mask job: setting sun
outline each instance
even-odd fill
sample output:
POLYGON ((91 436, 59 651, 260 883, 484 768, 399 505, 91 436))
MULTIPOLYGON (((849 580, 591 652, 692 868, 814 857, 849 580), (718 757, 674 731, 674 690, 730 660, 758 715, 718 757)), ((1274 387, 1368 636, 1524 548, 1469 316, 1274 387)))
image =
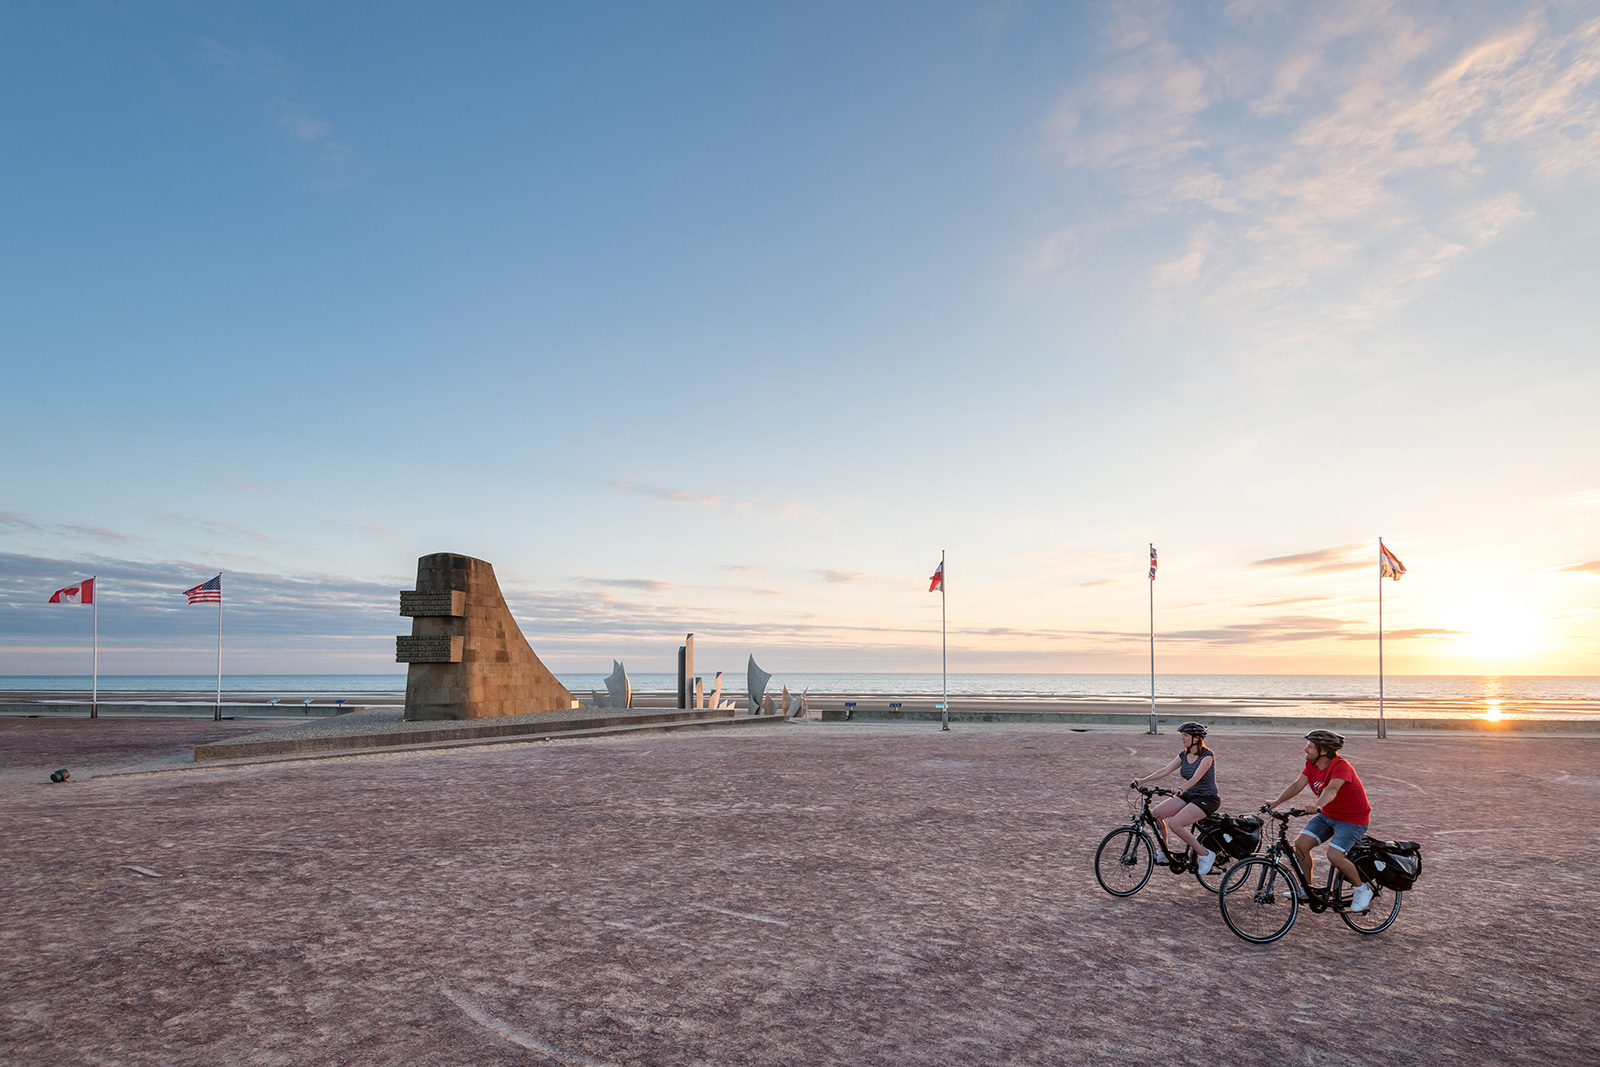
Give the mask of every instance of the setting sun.
POLYGON ((1500 600, 1477 603, 1462 611, 1454 620, 1452 628, 1460 632, 1457 642, 1458 655, 1480 663, 1500 663, 1525 657, 1537 651, 1538 620, 1526 608, 1500 600))

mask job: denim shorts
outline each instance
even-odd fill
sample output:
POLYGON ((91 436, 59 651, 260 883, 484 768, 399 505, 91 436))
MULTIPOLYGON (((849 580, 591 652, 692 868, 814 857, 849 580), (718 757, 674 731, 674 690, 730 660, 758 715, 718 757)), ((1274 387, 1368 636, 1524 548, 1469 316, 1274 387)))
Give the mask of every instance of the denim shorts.
POLYGON ((1332 848, 1346 853, 1366 831, 1368 825, 1358 825, 1333 819, 1319 812, 1301 829, 1301 834, 1315 838, 1319 844, 1326 843, 1332 848))

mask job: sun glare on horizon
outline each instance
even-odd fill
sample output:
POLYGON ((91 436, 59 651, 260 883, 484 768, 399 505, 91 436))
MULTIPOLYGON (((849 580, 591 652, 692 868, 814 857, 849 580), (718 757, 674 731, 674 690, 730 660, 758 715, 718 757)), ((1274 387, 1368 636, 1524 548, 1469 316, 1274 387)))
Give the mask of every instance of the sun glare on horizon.
POLYGON ((1492 665, 1503 667, 1524 661, 1538 651, 1539 621, 1525 607, 1502 600, 1481 602, 1467 607, 1454 617, 1453 629, 1460 633, 1456 640, 1456 654, 1481 667, 1492 665))

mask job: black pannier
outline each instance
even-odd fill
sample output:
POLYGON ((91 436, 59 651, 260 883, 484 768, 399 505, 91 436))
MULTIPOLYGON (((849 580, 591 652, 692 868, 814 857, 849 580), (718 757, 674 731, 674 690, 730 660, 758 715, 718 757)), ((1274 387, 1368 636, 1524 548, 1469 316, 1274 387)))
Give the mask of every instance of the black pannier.
POLYGON ((1421 848, 1419 842, 1385 841, 1363 836, 1351 849, 1348 856, 1365 878, 1393 891, 1406 891, 1411 889, 1421 872, 1421 848))
POLYGON ((1235 816, 1224 814, 1218 814, 1201 820, 1196 826, 1200 840, 1212 851, 1223 851, 1236 858, 1244 858, 1254 854, 1260 848, 1262 820, 1255 816, 1235 816))

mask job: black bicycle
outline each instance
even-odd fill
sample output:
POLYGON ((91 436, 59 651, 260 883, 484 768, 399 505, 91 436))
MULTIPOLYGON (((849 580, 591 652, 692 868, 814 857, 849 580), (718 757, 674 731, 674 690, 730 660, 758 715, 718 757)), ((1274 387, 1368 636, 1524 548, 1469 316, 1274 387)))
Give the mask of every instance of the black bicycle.
MULTIPOLYGON (((1142 809, 1130 813, 1130 825, 1114 829, 1104 837, 1096 852, 1095 869, 1097 880, 1108 893, 1120 897, 1132 896, 1146 886, 1156 865, 1155 848, 1160 836, 1158 824, 1150 809, 1153 796, 1177 796, 1172 790, 1156 787, 1145 787, 1134 783, 1131 787, 1143 795, 1142 809)), ((1190 830, 1212 849, 1216 857, 1211 870, 1203 877, 1199 872, 1198 858, 1185 845, 1181 852, 1169 852, 1166 867, 1176 874, 1193 873, 1197 881, 1211 893, 1218 892, 1225 874, 1238 858, 1228 851, 1228 846, 1235 847, 1233 834, 1225 844, 1215 839, 1227 829, 1231 829, 1230 817, 1219 813, 1197 821, 1190 830)), ((1254 851, 1255 841, 1244 848, 1247 855, 1254 851)))
POLYGON ((1261 812, 1278 821, 1277 839, 1263 854, 1239 862, 1223 877, 1218 899, 1222 916, 1230 929, 1246 941, 1261 944, 1273 942, 1287 934, 1296 921, 1302 903, 1317 913, 1333 909, 1350 928, 1365 935, 1380 934, 1394 922, 1400 911, 1403 893, 1372 882, 1374 894, 1367 908, 1357 913, 1349 908, 1353 887, 1348 887, 1343 876, 1330 860, 1328 880, 1324 887, 1312 887, 1300 869, 1287 838, 1288 819, 1313 814, 1297 808, 1281 814, 1263 806, 1261 812))

